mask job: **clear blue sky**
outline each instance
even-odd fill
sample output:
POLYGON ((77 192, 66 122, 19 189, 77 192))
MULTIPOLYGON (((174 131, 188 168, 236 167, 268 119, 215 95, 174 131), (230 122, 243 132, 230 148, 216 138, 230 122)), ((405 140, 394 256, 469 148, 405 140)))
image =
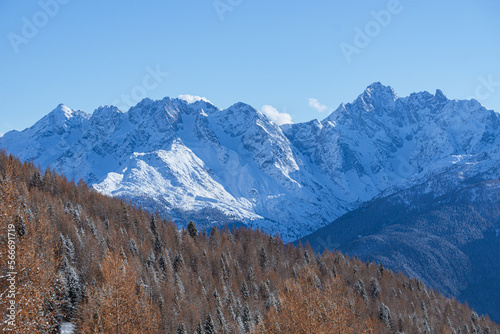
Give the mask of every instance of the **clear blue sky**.
POLYGON ((398 7, 388 0, 318 0, 314 1, 280 0, 156 0, 130 1, 60 0, 59 8, 43 8, 42 4, 57 0, 0 0, 0 134, 12 129, 25 129, 61 103, 91 113, 98 106, 119 102, 123 105, 122 95, 134 93, 156 99, 183 94, 204 96, 223 109, 240 100, 260 109, 265 105, 271 105, 281 113, 289 113, 295 123, 325 116, 342 102, 350 102, 370 83, 379 81, 394 88, 401 97, 415 91, 442 89, 449 98, 475 97, 488 108, 500 111, 500 0, 400 0, 398 7), (358 48, 348 62, 340 46, 348 45, 358 48), (377 23, 373 13, 389 9, 395 12, 377 23), (355 40, 357 28, 371 35, 369 43, 361 39, 355 40), (148 73, 158 68, 169 76, 148 77, 148 73), (316 108, 310 106, 310 98, 317 99, 316 108), (35 33, 26 27, 38 23, 35 33))

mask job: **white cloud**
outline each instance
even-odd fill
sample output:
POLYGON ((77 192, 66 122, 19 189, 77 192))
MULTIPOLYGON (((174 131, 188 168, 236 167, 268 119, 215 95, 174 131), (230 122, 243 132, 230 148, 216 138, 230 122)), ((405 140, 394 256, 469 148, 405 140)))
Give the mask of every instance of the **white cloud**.
POLYGON ((190 104, 193 103, 200 101, 204 101, 212 104, 209 100, 204 97, 189 95, 190 94, 186 94, 184 95, 179 95, 178 98, 184 100, 190 104))
POLYGON ((293 123, 291 115, 287 113, 281 113, 271 105, 264 105, 262 108, 262 113, 264 113, 267 117, 278 125, 289 124, 293 123))
POLYGON ((317 99, 313 98, 309 98, 308 102, 310 107, 314 108, 315 109, 320 113, 326 111, 330 109, 329 107, 320 103, 317 99))

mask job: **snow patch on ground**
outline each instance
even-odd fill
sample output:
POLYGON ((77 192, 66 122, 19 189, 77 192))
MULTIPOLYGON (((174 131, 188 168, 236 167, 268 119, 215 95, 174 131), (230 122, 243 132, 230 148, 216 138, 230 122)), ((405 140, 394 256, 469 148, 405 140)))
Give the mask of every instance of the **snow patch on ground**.
POLYGON ((75 329, 75 327, 72 323, 68 322, 63 322, 61 325, 61 329, 60 333, 63 334, 73 334, 75 329))

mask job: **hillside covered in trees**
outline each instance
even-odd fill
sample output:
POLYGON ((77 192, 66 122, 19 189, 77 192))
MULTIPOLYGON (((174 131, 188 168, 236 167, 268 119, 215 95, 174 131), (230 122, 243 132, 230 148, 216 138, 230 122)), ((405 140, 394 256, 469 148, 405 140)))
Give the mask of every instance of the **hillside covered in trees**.
POLYGON ((153 215, 119 199, 102 196, 82 182, 76 184, 49 170, 42 171, 34 166, 0 153, 0 304, 2 328, 19 333, 58 333, 62 321, 72 321, 78 333, 194 333, 198 334, 231 333, 500 333, 500 327, 486 316, 479 316, 467 306, 425 287, 422 282, 385 269, 379 264, 364 262, 340 253, 315 254, 310 247, 285 244, 279 237, 248 229, 198 231, 193 222, 181 229, 157 215, 153 215))

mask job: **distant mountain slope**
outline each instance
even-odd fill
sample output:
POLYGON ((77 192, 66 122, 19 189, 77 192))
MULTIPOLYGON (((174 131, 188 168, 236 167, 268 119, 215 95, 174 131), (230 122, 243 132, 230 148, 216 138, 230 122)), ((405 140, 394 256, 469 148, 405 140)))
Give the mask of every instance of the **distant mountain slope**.
POLYGON ((391 87, 374 82, 353 103, 343 104, 323 120, 278 126, 257 110, 241 102, 222 110, 208 102, 166 98, 156 101, 145 99, 125 113, 112 106, 100 107, 91 115, 61 105, 31 127, 21 132, 12 131, 0 138, 0 147, 24 160, 30 160, 43 167, 48 166, 74 180, 82 179, 104 194, 128 198, 152 211, 157 211, 183 225, 193 218, 202 228, 240 222, 273 233, 278 232, 285 241, 296 240, 326 226, 305 239, 319 249, 326 246, 382 261, 389 267, 417 277, 446 293, 470 301, 473 306, 500 319, 498 302, 499 248, 498 180, 500 176, 500 115, 474 101, 449 100, 439 91, 414 93, 407 97, 399 97, 391 87))
POLYGON ((440 177, 389 196, 375 199, 346 214, 327 226, 302 239, 303 242, 309 242, 315 251, 338 249, 364 259, 375 260, 396 271, 400 270, 407 275, 418 278, 448 295, 457 297, 462 301, 467 300, 473 308, 482 313, 488 312, 494 319, 500 319, 500 235, 500 180, 486 180, 464 181, 455 187, 449 187, 448 175, 444 174, 440 177), (438 194, 426 190, 436 188, 432 183, 438 183, 451 191, 438 194))
MULTIPOLYGON (((24 160, 30 160, 44 167, 48 165, 74 180, 83 179, 104 194, 131 198, 151 210, 158 210, 183 224, 190 218, 196 219, 204 226, 241 222, 274 233, 278 231, 284 240, 294 240, 314 231, 376 196, 420 183, 452 167, 480 172, 499 161, 500 120, 498 114, 481 106, 477 101, 448 100, 440 90, 434 95, 423 91, 401 98, 389 87, 374 82, 352 103, 342 105, 324 120, 283 126, 279 127, 249 105, 238 103, 222 111, 206 101, 188 102, 181 99, 144 100, 125 113, 114 107, 100 107, 91 116, 61 105, 33 126, 21 132, 9 132, 0 139, 0 146, 24 160)), ((492 177, 499 177, 495 170, 492 177)))
POLYGON ((187 229, 180 229, 174 224, 126 202, 94 192, 83 182, 76 184, 49 170, 44 172, 29 163, 23 163, 0 151, 0 254, 12 253, 12 239, 15 243, 15 261, 0 261, 0 291, 9 292, 0 298, 0 317, 4 318, 3 329, 16 333, 60 333, 69 322, 77 333, 211 333, 258 334, 281 333, 291 334, 446 333, 500 333, 500 326, 463 305, 428 288, 419 280, 394 273, 378 265, 347 257, 339 252, 314 254, 310 248, 296 247, 259 231, 244 228, 204 231, 198 231, 194 223, 190 223, 187 229), (10 309, 13 298, 18 306, 14 323, 10 309), (16 284, 19 294, 12 295, 12 279, 16 284))

